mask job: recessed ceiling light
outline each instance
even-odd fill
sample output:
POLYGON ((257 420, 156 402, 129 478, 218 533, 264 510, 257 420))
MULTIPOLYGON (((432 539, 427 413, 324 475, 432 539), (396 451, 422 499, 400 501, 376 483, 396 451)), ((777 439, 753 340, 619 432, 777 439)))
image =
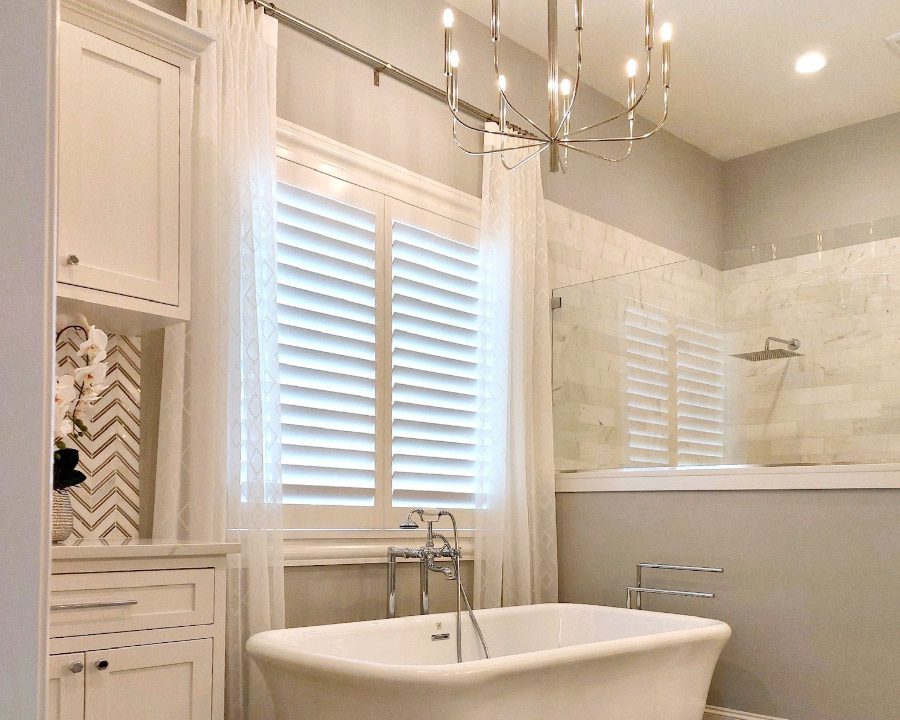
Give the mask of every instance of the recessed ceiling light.
POLYGON ((827 62, 826 58, 821 53, 815 52, 808 52, 798 58, 795 64, 795 71, 802 74, 808 74, 818 72, 826 66, 827 62))

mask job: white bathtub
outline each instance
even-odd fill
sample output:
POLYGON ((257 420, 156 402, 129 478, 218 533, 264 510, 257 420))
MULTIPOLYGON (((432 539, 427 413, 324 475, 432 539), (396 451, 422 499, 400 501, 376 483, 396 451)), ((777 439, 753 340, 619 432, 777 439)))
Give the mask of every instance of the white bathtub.
POLYGON ((454 613, 271 631, 251 637, 246 648, 261 669, 273 697, 279 720, 401 720, 430 717, 460 720, 701 720, 716 660, 732 631, 726 623, 702 618, 589 605, 551 604, 476 611, 492 657, 484 660, 469 619, 463 614, 463 663, 456 664, 454 613), (450 633, 447 640, 432 640, 432 634, 450 633))

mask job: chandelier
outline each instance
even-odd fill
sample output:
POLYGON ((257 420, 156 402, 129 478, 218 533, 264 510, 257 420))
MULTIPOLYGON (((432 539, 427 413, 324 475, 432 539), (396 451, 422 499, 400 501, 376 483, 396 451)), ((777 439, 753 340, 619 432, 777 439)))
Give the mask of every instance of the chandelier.
POLYGON ((661 129, 668 116, 672 25, 666 22, 660 29, 663 114, 661 121, 646 133, 634 135, 634 111, 645 97, 650 86, 654 40, 654 0, 645 0, 644 27, 645 65, 640 92, 636 92, 639 61, 630 58, 626 64, 627 91, 624 109, 614 115, 573 130, 571 117, 581 82, 584 14, 583 0, 575 0, 574 30, 576 37, 577 59, 574 80, 560 76, 559 61, 557 0, 548 0, 548 125, 542 127, 512 104, 507 94, 508 84, 506 77, 501 73, 499 0, 491 0, 491 36, 495 79, 498 93, 498 130, 479 128, 461 119, 459 111, 460 56, 452 43, 453 11, 447 7, 443 14, 444 36, 444 73, 446 77, 446 98, 453 120, 453 138, 459 148, 469 155, 485 155, 499 152, 504 165, 511 170, 549 149, 550 172, 565 171, 570 149, 608 162, 620 162, 630 155, 635 142, 649 138, 661 129), (459 136, 459 126, 483 135, 500 136, 500 149, 472 150, 465 147, 459 136), (628 133, 596 137, 585 135, 598 128, 625 117, 628 133), (615 157, 585 149, 598 143, 617 143, 626 147, 615 157), (511 149, 531 149, 526 157, 510 166, 501 153, 511 149), (511 112, 527 124, 525 129, 512 126, 506 119, 511 112))

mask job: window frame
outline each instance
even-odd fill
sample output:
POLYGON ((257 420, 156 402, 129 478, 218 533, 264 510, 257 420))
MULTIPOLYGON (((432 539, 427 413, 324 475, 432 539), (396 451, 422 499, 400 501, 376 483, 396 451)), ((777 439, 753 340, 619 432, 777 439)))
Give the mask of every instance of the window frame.
MULTIPOLYGON (((341 202, 374 200, 376 265, 375 316, 376 328, 375 507, 355 507, 284 504, 284 526, 290 536, 323 535, 327 537, 349 537, 364 534, 383 534, 398 525, 411 508, 392 506, 391 399, 390 389, 392 372, 391 339, 392 226, 395 220, 436 233, 451 231, 453 239, 473 245, 479 242, 480 202, 478 198, 280 119, 277 124, 277 146, 276 181, 288 183, 341 202)), ((461 528, 473 528, 474 514, 471 509, 453 511, 461 528)))

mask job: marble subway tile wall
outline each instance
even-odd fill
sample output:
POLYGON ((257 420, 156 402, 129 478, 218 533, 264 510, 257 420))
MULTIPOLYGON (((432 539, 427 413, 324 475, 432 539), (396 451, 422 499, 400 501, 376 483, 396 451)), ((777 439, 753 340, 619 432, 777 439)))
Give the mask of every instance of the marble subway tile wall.
MULTIPOLYGON (((644 311, 652 317, 663 317, 673 344, 669 354, 674 362, 679 322, 689 318, 718 329, 722 321, 720 271, 549 201, 546 206, 551 265, 551 283, 563 303, 553 316, 553 364, 554 438, 557 466, 559 471, 647 464, 648 460, 635 460, 635 433, 654 424, 654 416, 665 415, 673 420, 677 412, 675 387, 668 389, 666 401, 651 397, 655 387, 647 387, 648 397, 643 398, 638 413, 637 429, 633 421, 635 392, 644 386, 629 375, 628 359, 636 347, 629 334, 644 335, 641 329, 629 328, 635 318, 641 324, 644 311)), ((670 431, 672 456, 662 464, 674 463, 677 454, 676 429, 673 421, 670 431)))
POLYGON ((803 357, 752 363, 730 358, 728 366, 728 458, 730 462, 763 464, 828 463, 871 463, 900 461, 900 382, 896 381, 900 356, 900 237, 827 250, 724 271, 723 289, 727 353, 761 350, 767 335, 801 339, 803 357))
POLYGON ((554 438, 558 471, 655 465, 718 464, 878 463, 900 461, 900 383, 895 379, 900 352, 900 238, 876 240, 753 264, 723 272, 548 201, 546 205, 553 291, 563 305, 553 313, 553 364, 554 438), (762 349, 768 335, 801 339, 803 357, 752 363, 730 355, 762 349), (679 354, 697 338, 705 345, 699 358, 679 354))

